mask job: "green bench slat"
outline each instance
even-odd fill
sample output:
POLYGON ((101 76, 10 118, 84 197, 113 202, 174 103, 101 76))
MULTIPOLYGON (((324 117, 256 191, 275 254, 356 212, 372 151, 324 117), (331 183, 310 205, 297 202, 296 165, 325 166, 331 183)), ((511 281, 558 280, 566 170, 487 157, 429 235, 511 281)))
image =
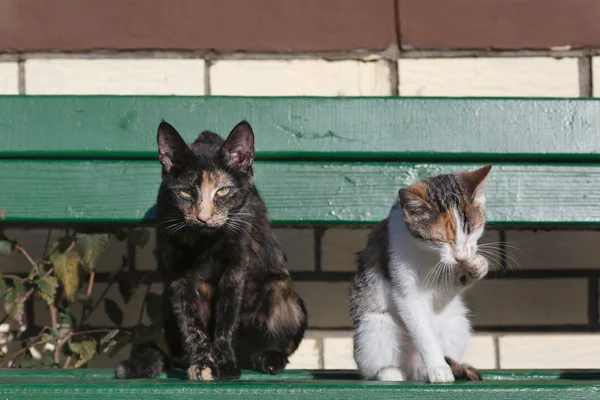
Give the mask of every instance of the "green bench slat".
MULTIPOLYGON (((0 217, 4 215, 7 222, 126 223, 138 223, 144 220, 151 222, 160 176, 160 164, 155 161, 133 160, 127 161, 29 160, 0 160, 0 217)), ((364 224, 377 222, 387 215, 399 188, 427 176, 476 168, 480 164, 286 162, 261 161, 256 164, 256 183, 267 204, 274 224, 364 224)), ((533 226, 566 224, 587 226, 600 225, 600 165, 579 164, 573 165, 553 165, 503 164, 494 166, 488 188, 488 221, 492 224, 533 226)))
POLYGON ((600 100, 564 99, 443 99, 429 98, 287 98, 105 96, 0 96, 0 157, 20 157, 25 156, 157 158, 155 135, 158 123, 163 118, 173 123, 188 140, 195 138, 201 129, 210 129, 226 135, 240 119, 249 119, 256 132, 257 159, 297 157, 321 159, 364 159, 443 160, 456 161, 462 159, 507 161, 519 159, 543 160, 600 160, 600 100))
POLYGON ((565 378, 556 372, 496 372, 492 371, 484 372, 484 382, 462 382, 446 385, 434 385, 419 383, 366 382, 356 379, 355 373, 350 371, 287 371, 275 377, 245 371, 240 381, 224 382, 192 382, 185 380, 183 371, 177 371, 168 378, 164 376, 154 380, 131 380, 125 381, 113 379, 111 370, 70 370, 64 371, 16 370, 0 370, 0 397, 15 399, 28 399, 42 396, 47 399, 112 399, 127 396, 146 399, 237 399, 258 398, 267 400, 274 399, 341 399, 345 400, 360 399, 455 399, 476 400, 515 399, 539 400, 570 399, 600 399, 600 382, 598 374, 574 373, 565 378))

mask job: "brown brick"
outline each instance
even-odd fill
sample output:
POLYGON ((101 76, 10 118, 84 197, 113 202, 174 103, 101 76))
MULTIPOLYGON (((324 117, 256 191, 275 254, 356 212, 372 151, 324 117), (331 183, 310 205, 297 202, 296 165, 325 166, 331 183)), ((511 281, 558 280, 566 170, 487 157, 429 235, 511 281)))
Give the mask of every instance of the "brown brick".
POLYGON ((600 2, 595 0, 440 0, 398 0, 401 41, 403 47, 436 49, 447 48, 545 49, 557 46, 583 47, 600 45, 600 25, 597 20, 600 13, 600 2))
POLYGON ((582 324, 587 323, 587 281, 583 279, 529 279, 517 280, 500 279, 496 280, 486 280, 476 283, 474 287, 467 292, 467 303, 470 309, 473 323, 479 326, 543 325, 582 324))
POLYGON ((199 1, 177 0, 92 0, 82 1, 60 0, 5 0, 0 3, 0 50, 26 50, 33 51, 56 50, 82 51, 96 49, 180 49, 184 50, 205 49, 263 51, 316 51, 362 49, 384 49, 395 40, 394 17, 394 3, 390 0, 291 0, 284 1, 272 0, 253 1, 231 0, 205 0, 199 1))

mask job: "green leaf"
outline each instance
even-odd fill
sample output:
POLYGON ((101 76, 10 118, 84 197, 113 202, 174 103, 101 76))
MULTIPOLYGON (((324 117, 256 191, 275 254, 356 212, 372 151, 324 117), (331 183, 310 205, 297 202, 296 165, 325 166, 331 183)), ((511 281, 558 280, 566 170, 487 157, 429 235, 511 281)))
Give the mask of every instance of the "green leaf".
POLYGON ((127 239, 127 230, 121 227, 118 227, 116 230, 115 235, 116 239, 121 242, 122 242, 127 239))
POLYGON ((25 293, 25 289, 20 277, 15 277, 13 279, 12 277, 14 289, 18 297, 19 296, 23 296, 25 293))
POLYGON ((4 299, 4 307, 6 312, 21 325, 23 325, 24 311, 24 305, 20 298, 17 294, 14 289, 9 291, 6 295, 4 299))
POLYGON ((65 296, 69 301, 73 302, 78 291, 80 283, 79 280, 79 272, 78 268, 79 258, 78 254, 73 251, 67 252, 69 253, 56 254, 51 257, 51 261, 53 262, 55 273, 62 285, 65 296))
POLYGON ((60 238, 51 245, 49 254, 62 253, 66 252, 72 245, 74 241, 74 240, 73 236, 69 235, 68 236, 64 236, 60 238))
POLYGON ((53 305, 56 293, 56 290, 58 286, 58 281, 56 277, 51 275, 49 276, 43 277, 35 281, 35 283, 38 287, 39 290, 38 293, 42 299, 44 299, 49 305, 53 305))
POLYGON ((71 351, 79 356, 78 360, 75 364, 75 368, 78 368, 85 364, 90 360, 91 360, 96 353, 97 347, 97 342, 92 338, 86 338, 82 340, 77 342, 70 341, 69 339, 68 346, 71 351))
POLYGON ((10 254, 14 248, 15 242, 12 241, 5 236, 3 232, 0 232, 0 256, 6 256, 10 254))
POLYGON ((160 319, 161 315, 162 303, 162 296, 155 293, 148 293, 146 297, 146 313, 151 322, 154 322, 160 319))
POLYGON ((128 273, 122 273, 119 278, 118 285, 119 291, 125 303, 128 304, 136 289, 137 289, 137 285, 134 281, 133 277, 128 273))
POLYGON ((83 293, 79 293, 77 296, 76 300, 86 308, 91 308, 93 304, 93 300, 92 297, 88 297, 87 295, 83 293))
POLYGON ((60 319, 62 324, 66 324, 72 328, 76 327, 76 321, 74 317, 67 311, 60 311, 59 313, 60 319))
POLYGON ((102 253, 107 249, 109 240, 109 234, 93 234, 75 233, 76 241, 82 252, 84 265, 88 270, 93 271, 102 253))
POLYGON ((107 352, 109 357, 111 358, 115 356, 117 354, 125 347, 130 344, 131 344, 131 335, 122 335, 117 339, 110 342, 105 349, 105 352, 107 352), (116 342, 113 345, 112 342, 116 342))
POLYGON ((110 299, 104 299, 104 307, 105 311, 109 317, 110 320, 117 326, 121 326, 123 319, 123 313, 120 308, 118 304, 114 301, 110 299))
POLYGON ((8 290, 8 286, 3 278, 0 275, 0 298, 2 298, 7 291, 8 290))
POLYGON ((36 360, 32 358, 27 358, 29 359, 23 359, 20 363, 20 367, 23 368, 33 368, 37 367, 38 363, 37 360, 36 360))
POLYGON ((149 242, 150 238, 150 232, 148 229, 144 228, 138 228, 140 229, 135 229, 131 231, 130 239, 133 244, 135 245, 143 248, 149 242))
POLYGON ((54 360, 52 355, 49 355, 43 359, 42 362, 42 366, 46 367, 50 367, 54 365, 54 360))

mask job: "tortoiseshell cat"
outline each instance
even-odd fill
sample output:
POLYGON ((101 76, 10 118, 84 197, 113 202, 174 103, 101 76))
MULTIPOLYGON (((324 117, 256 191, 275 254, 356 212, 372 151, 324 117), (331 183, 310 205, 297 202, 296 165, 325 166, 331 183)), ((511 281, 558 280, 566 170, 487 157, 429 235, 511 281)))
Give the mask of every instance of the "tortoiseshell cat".
POLYGON ((120 363, 115 370, 118 378, 156 377, 172 360, 179 360, 192 380, 235 379, 241 375, 241 368, 276 374, 285 368, 289 357, 297 348, 303 337, 307 322, 307 315, 303 301, 298 295, 284 266, 285 257, 270 225, 266 208, 253 183, 254 135, 250 125, 244 120, 234 128, 225 141, 214 132, 202 132, 194 143, 188 145, 171 125, 163 121, 158 128, 157 140, 162 171, 162 184, 158 195, 157 262, 164 281, 163 309, 164 329, 170 357, 165 357, 157 347, 148 345, 135 348, 128 360, 120 363))
POLYGON ((399 198, 387 218, 375 227, 368 240, 367 248, 359 253, 357 273, 349 289, 350 312, 354 327, 354 356, 360 372, 366 379, 402 381, 407 380, 426 380, 433 383, 451 382, 457 379, 481 380, 481 376, 474 368, 460 363, 466 353, 471 331, 466 309, 461 296, 464 291, 488 273, 488 261, 478 253, 477 241, 483 233, 485 222, 485 201, 484 186, 491 164, 475 171, 431 177, 399 191, 399 198))

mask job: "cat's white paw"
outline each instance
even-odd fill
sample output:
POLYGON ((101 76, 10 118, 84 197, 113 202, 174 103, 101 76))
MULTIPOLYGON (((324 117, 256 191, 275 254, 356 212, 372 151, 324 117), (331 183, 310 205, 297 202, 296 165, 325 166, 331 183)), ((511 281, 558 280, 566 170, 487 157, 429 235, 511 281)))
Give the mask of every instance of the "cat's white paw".
POLYGON ((478 254, 475 255, 475 256, 465 262, 469 274, 472 279, 479 280, 486 276, 490 267, 486 258, 478 254))
POLYGON ((384 381, 404 381, 405 379, 404 375, 400 369, 395 367, 388 367, 381 369, 377 374, 377 380, 384 381))
POLYGON ((427 378, 430 383, 451 383, 455 381, 454 376, 451 369, 449 365, 440 365, 442 366, 432 367, 427 369, 427 378))
POLYGON ((457 276, 457 285, 462 286, 468 286, 475 282, 480 280, 487 275, 489 268, 488 262, 486 258, 480 255, 476 254, 476 255, 460 264, 457 276))

